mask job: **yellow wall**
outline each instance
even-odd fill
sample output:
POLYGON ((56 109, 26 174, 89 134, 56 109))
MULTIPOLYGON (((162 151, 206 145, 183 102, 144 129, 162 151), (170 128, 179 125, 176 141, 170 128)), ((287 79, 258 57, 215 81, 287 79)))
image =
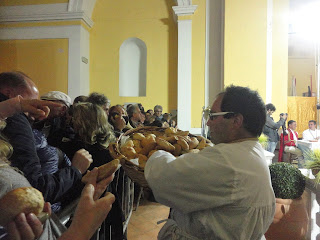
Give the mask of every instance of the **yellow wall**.
MULTIPOLYGON (((233 0, 226 0, 225 5, 225 73, 224 85, 227 86, 231 84, 247 86, 258 91, 263 99, 266 100, 266 75, 267 27, 267 0, 245 0, 241 1, 233 0)), ((275 105, 277 109, 276 114, 287 111, 287 85, 288 63, 288 10, 289 0, 282 1, 273 1, 272 38, 272 101, 275 105)))
POLYGON ((40 39, 38 40, 4 40, 0 41, 0 72, 16 70, 24 72, 32 78, 37 85, 41 94, 51 91, 56 90, 68 93, 68 39, 40 39))
MULTIPOLYGON (((95 23, 90 34, 90 91, 97 91, 106 94, 111 100, 111 104, 122 104, 128 102, 141 102, 146 109, 152 108, 158 104, 162 105, 165 112, 177 109, 177 25, 173 19, 173 14, 172 7, 175 1, 141 0, 127 0, 109 1, 97 0, 94 10, 92 18, 95 23), (119 49, 124 40, 135 36, 145 42, 147 49, 147 86, 146 97, 119 97, 119 49)), ((193 100, 192 108, 193 114, 192 123, 192 127, 200 127, 201 109, 204 103, 204 87, 205 21, 205 1, 199 0, 192 3, 198 5, 195 15, 192 18, 193 22, 192 77, 192 102, 193 100)))
POLYGON ((169 1, 147 0, 130 1, 132 0, 109 1, 97 0, 94 10, 92 18, 95 23, 91 31, 90 38, 90 91, 97 91, 106 94, 111 100, 111 104, 122 104, 128 102, 141 102, 146 109, 152 108, 157 104, 163 105, 165 112, 176 108, 177 78, 177 26, 173 19, 171 9, 172 5, 169 1), (147 82, 146 97, 119 97, 119 50, 122 43, 127 39, 135 36, 145 42, 147 49, 147 82))
POLYGON ((284 0, 280 1, 273 1, 273 14, 272 37, 272 102, 276 107, 277 109, 273 116, 277 116, 281 113, 287 111, 287 92, 288 84, 287 80, 288 76, 288 20, 289 0, 284 0))
POLYGON ((29 5, 46 4, 63 3, 68 3, 68 0, 1 0, 0 2, 0 6, 10 6, 25 5, 29 5))
POLYGON ((226 86, 233 84, 249 87, 258 91, 264 100, 265 99, 266 73, 266 34, 267 0, 244 0, 240 1, 236 0, 225 0, 225 42, 224 65, 224 77, 225 75, 224 84, 226 86))
POLYGON ((312 92, 316 93, 317 91, 316 87, 315 63, 315 59, 313 58, 289 58, 289 62, 288 77, 288 95, 291 96, 292 84, 292 77, 293 75, 296 79, 296 92, 297 96, 303 96, 303 92, 304 93, 308 92, 308 86, 311 86, 311 77, 309 76, 312 76, 312 92))
POLYGON ((291 120, 295 120, 297 123, 297 127, 296 131, 298 132, 300 138, 301 137, 304 130, 308 129, 308 124, 309 120, 313 120, 317 121, 317 112, 316 105, 317 101, 316 97, 288 97, 288 121, 291 120))

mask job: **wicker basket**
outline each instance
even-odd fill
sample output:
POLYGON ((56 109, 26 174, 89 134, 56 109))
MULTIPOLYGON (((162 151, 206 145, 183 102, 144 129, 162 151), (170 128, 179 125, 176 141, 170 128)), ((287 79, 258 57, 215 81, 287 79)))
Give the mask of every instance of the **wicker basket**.
POLYGON ((122 138, 127 136, 131 136, 135 133, 151 133, 164 132, 166 128, 149 126, 151 127, 142 127, 136 128, 129 130, 121 135, 120 136, 117 140, 116 143, 112 144, 109 145, 109 149, 111 156, 115 159, 119 159, 123 168, 126 173, 134 182, 138 183, 141 187, 148 188, 149 188, 148 184, 144 176, 144 169, 135 164, 130 161, 122 154, 121 155, 120 146, 121 140, 122 138))

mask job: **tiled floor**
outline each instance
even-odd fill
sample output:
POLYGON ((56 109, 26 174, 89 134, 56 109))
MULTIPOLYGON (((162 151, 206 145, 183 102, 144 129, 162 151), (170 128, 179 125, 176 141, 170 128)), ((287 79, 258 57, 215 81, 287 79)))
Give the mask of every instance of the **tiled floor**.
POLYGON ((159 231, 164 224, 165 223, 157 224, 158 221, 168 218, 169 212, 169 208, 158 203, 152 202, 142 199, 138 208, 137 211, 133 211, 128 227, 128 232, 127 236, 128 240, 156 240, 159 231))

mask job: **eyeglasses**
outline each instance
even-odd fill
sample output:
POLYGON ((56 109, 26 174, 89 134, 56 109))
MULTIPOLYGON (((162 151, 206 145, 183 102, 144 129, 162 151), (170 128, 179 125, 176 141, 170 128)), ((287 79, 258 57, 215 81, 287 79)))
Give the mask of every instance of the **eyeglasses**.
POLYGON ((228 114, 234 115, 236 113, 232 112, 218 112, 216 113, 209 113, 209 116, 210 120, 213 120, 219 116, 224 116, 228 114))

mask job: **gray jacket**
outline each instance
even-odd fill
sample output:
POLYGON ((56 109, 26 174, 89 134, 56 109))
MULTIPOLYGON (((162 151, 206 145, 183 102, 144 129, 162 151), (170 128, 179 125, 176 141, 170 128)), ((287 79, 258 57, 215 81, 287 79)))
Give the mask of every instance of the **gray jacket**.
POLYGON ((268 141, 271 142, 278 142, 279 140, 278 129, 285 123, 285 119, 281 118, 280 119, 278 122, 274 122, 273 118, 267 114, 266 117, 266 122, 263 131, 264 134, 268 136, 268 141))

